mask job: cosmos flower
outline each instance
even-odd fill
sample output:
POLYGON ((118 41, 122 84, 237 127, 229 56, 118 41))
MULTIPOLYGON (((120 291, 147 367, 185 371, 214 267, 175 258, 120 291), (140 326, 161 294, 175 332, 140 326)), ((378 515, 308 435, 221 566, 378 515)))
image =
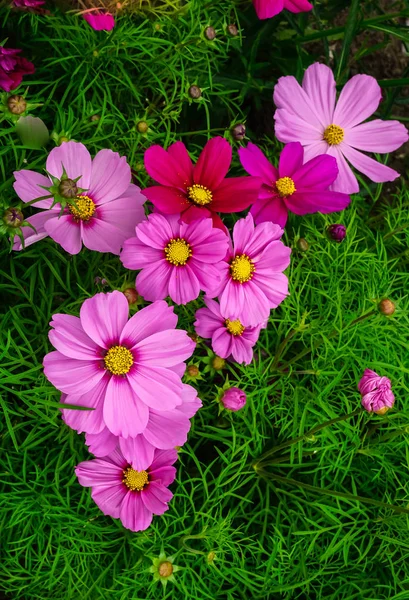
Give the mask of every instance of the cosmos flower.
POLYGON ((120 519, 125 528, 135 532, 147 529, 151 524, 153 515, 161 515, 169 508, 168 503, 174 496, 167 487, 175 480, 176 470, 172 465, 177 459, 177 453, 175 449, 163 451, 156 450, 152 462, 146 469, 140 471, 134 470, 119 450, 115 450, 108 456, 82 462, 74 469, 81 486, 92 488, 91 497, 105 515, 120 519))
POLYGON ((17 55, 23 50, 19 49, 11 49, 0 46, 0 88, 7 92, 16 89, 21 83, 24 76, 36 72, 33 64, 22 57, 17 55))
POLYGON ((31 9, 36 9, 40 7, 45 4, 45 0, 12 0, 12 6, 19 8, 26 9, 24 8, 31 9))
POLYGON ((278 14, 283 10, 286 9, 293 13, 298 13, 312 10, 313 6, 308 0, 253 0, 253 2, 257 15, 259 19, 265 19, 270 18, 278 14))
POLYGON ((246 327, 241 323, 239 319, 230 320, 225 318, 221 313, 219 304, 215 301, 209 298, 204 298, 206 308, 199 309, 196 313, 195 329, 198 335, 204 338, 211 338, 212 350, 220 357, 226 359, 231 356, 238 363, 250 364, 253 357, 253 347, 256 343, 258 339, 260 331, 264 324, 253 327, 246 327))
POLYGON ((405 126, 397 121, 385 121, 378 119, 365 122, 377 109, 382 97, 381 88, 373 77, 366 75, 356 75, 349 80, 336 101, 336 83, 331 69, 324 64, 314 63, 305 72, 302 87, 293 76, 281 77, 275 87, 274 94, 274 101, 277 107, 275 114, 275 132, 278 139, 285 143, 299 141, 305 148, 304 160, 308 161, 315 156, 326 153, 337 158, 339 174, 331 189, 348 194, 359 192, 359 184, 348 163, 375 182, 392 181, 399 177, 399 173, 377 161, 362 152, 388 153, 395 150, 408 140, 408 132, 405 126))
POLYGON ((193 221, 188 224, 180 222, 179 215, 171 215, 151 214, 146 221, 136 226, 136 236, 126 241, 120 257, 125 267, 131 269, 142 269, 136 279, 135 285, 139 293, 149 302, 169 297, 177 304, 184 304, 197 298, 201 290, 209 291, 220 283, 220 275, 219 264, 226 255, 228 247, 228 238, 225 232, 215 228, 210 217, 193 221))
POLYGON ((374 371, 366 368, 363 375, 358 385, 359 392, 361 393, 363 407, 369 412, 374 412, 381 415, 386 413, 394 405, 395 399, 394 395, 391 389, 391 382, 389 378, 379 375, 374 371))
POLYGON ((94 30, 99 31, 103 30, 110 31, 114 28, 115 24, 115 20, 112 14, 105 12, 101 12, 93 11, 91 12, 83 13, 83 17, 86 21, 94 30))
MULTIPOLYGON (((24 228, 25 246, 49 236, 71 254, 77 254, 82 249, 82 244, 91 250, 119 254, 123 242, 133 234, 135 226, 145 218, 143 206, 146 199, 140 192, 140 188, 131 183, 131 171, 126 159, 117 153, 107 149, 99 151, 93 160, 85 146, 80 143, 69 141, 53 149, 47 158, 46 169, 51 176, 60 179, 63 174, 63 167, 71 183, 79 177, 76 186, 87 191, 77 193, 75 200, 76 206, 68 205, 60 217, 61 207, 58 203, 52 209, 53 197, 38 201, 32 205, 45 210, 26 219, 36 229, 24 228)), ((46 188, 52 186, 51 178, 30 170, 14 171, 15 180, 14 189, 24 203, 48 195, 46 188)), ((22 243, 16 239, 14 250, 22 250, 22 243)), ((60 186, 68 183, 63 181, 60 186)))
POLYGON ((232 213, 241 211, 247 208, 256 200, 261 181, 253 177, 242 177, 226 178, 232 159, 232 149, 228 141, 220 137, 215 137, 207 142, 194 167, 183 142, 175 142, 167 150, 157 145, 150 147, 145 153, 144 161, 147 172, 160 186, 147 187, 143 192, 159 211, 165 214, 181 214, 181 219, 187 223, 205 217, 212 217, 214 226, 224 229, 224 225, 217 213, 232 213))
POLYGON ((61 314, 53 315, 49 339, 56 350, 44 356, 44 373, 54 386, 66 395, 66 404, 91 408, 95 410, 65 410, 64 417, 66 423, 79 432, 98 433, 107 427, 112 434, 126 438, 143 433, 148 425, 150 408, 158 412, 169 411, 182 404, 183 387, 181 380, 185 367, 184 362, 194 352, 195 344, 183 330, 175 330, 177 318, 172 308, 163 301, 159 301, 140 310, 128 320, 129 305, 126 298, 119 290, 109 293, 99 293, 83 302, 79 317, 61 314))
POLYGON ((258 199, 252 207, 250 211, 256 223, 271 221, 284 228, 287 220, 288 211, 301 215, 317 212, 325 214, 345 209, 350 202, 350 197, 346 194, 329 191, 329 186, 334 182, 338 175, 337 161, 334 157, 326 155, 320 155, 303 164, 304 150, 300 143, 294 142, 286 145, 281 152, 278 169, 271 164, 260 149, 250 142, 247 147, 238 149, 241 162, 245 170, 252 175, 258 175, 263 182, 258 199))

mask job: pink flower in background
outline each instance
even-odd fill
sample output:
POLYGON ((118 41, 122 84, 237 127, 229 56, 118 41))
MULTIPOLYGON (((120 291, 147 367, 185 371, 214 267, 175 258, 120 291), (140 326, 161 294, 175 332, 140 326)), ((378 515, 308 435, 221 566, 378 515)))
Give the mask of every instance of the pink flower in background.
POLYGON ((208 291, 219 284, 220 276, 218 265, 225 257, 228 249, 228 238, 225 232, 215 228, 210 217, 193 221, 188 224, 180 222, 179 215, 163 215, 158 213, 149 215, 148 219, 136 227, 136 236, 125 242, 120 258, 126 269, 143 269, 137 276, 135 286, 140 294, 148 301, 163 299, 169 296, 176 304, 184 304, 197 298, 201 290, 208 291))
POLYGON ((35 9, 45 4, 45 0, 12 0, 12 5, 17 8, 22 8, 35 9))
POLYGON ((304 160, 308 161, 315 156, 326 153, 337 158, 339 174, 331 189, 349 194, 359 192, 359 184, 348 163, 375 182, 394 181, 400 173, 360 152, 388 153, 395 150, 408 140, 408 132, 405 126, 397 121, 385 121, 378 119, 365 122, 376 110, 381 100, 381 88, 373 77, 366 75, 356 75, 349 80, 336 101, 336 83, 331 69, 324 64, 314 63, 305 72, 302 87, 293 76, 281 77, 275 87, 274 94, 274 101, 277 107, 275 114, 275 132, 278 139, 285 143, 299 141, 305 148, 304 160))
POLYGON ((374 412, 381 415, 386 413, 388 409, 393 407, 395 399, 394 395, 391 389, 391 381, 387 377, 378 375, 374 370, 366 369, 358 385, 358 389, 362 396, 362 406, 369 412, 374 412))
MULTIPOLYGON (((64 168, 68 177, 73 180, 80 176, 77 186, 86 190, 78 195, 75 200, 77 207, 71 205, 66 207, 62 216, 59 203, 51 208, 53 198, 44 199, 32 205, 46 210, 26 219, 36 230, 26 227, 22 229, 26 246, 49 236, 71 254, 77 254, 82 249, 82 244, 90 250, 119 254, 123 242, 133 234, 135 226, 145 218, 143 206, 146 199, 140 192, 140 188, 131 183, 131 171, 126 158, 108 149, 99 151, 93 160, 83 144, 71 141, 52 149, 47 159, 46 172, 60 180, 64 168)), ((39 173, 28 170, 14 171, 15 180, 14 188, 18 196, 25 202, 49 195, 47 190, 52 184, 51 179, 39 173)), ((22 250, 22 244, 16 236, 14 250, 22 250)))
POLYGON ((282 272, 289 266, 291 250, 280 241, 283 231, 279 226, 268 221, 255 226, 251 213, 245 219, 240 219, 235 225, 233 231, 233 245, 226 260, 222 263, 221 272, 222 280, 220 286, 212 292, 212 296, 218 296, 220 301, 220 313, 226 318, 233 321, 239 319, 242 325, 246 327, 254 327, 267 320, 271 309, 277 307, 285 298, 288 294, 288 279, 282 272))
POLYGON ((254 327, 246 327, 237 319, 230 320, 225 318, 221 313, 219 304, 215 301, 205 297, 206 308, 202 308, 196 311, 196 320, 194 324, 197 334, 204 338, 211 338, 212 348, 215 354, 225 359, 232 356, 235 361, 239 363, 250 364, 253 357, 253 347, 256 343, 258 339, 260 331, 266 324, 261 324, 254 327))
POLYGON ((94 30, 99 31, 103 30, 108 31, 113 29, 115 25, 115 21, 114 17, 110 13, 104 12, 98 12, 94 11, 92 12, 83 13, 83 17, 86 21, 94 30))
POLYGON ((287 221, 288 211, 301 215, 317 212, 325 214, 345 209, 350 204, 350 197, 346 194, 329 191, 329 187, 336 179, 338 175, 337 161, 334 157, 327 155, 320 155, 303 164, 304 149, 299 142, 287 144, 281 152, 278 169, 271 164, 260 149, 250 142, 247 147, 238 150, 241 163, 248 173, 259 176, 263 182, 258 199, 252 207, 250 211, 254 218, 256 224, 267 221, 271 221, 283 228, 287 221))
POLYGON ((200 218, 212 217, 214 226, 224 229, 224 225, 217 213, 232 213, 241 211, 249 207, 256 199, 261 182, 255 177, 242 177, 226 178, 232 159, 232 147, 224 138, 217 137, 208 141, 203 149, 194 167, 185 146, 181 141, 173 144, 166 150, 157 144, 147 149, 144 159, 146 169, 151 178, 162 185, 148 187, 143 192, 159 211, 165 214, 181 214, 181 219, 187 223, 200 218))
POLYGON ((24 76, 35 72, 34 65, 23 57, 17 55, 22 51, 19 49, 11 49, 0 46, 0 88, 7 92, 15 89, 20 85, 24 76))
POLYGON ((159 411, 169 411, 182 404, 183 386, 180 379, 185 367, 183 363, 194 352, 195 344, 183 330, 175 330, 177 319, 173 309, 164 302, 157 302, 142 309, 128 319, 129 306, 125 295, 118 291, 105 294, 101 292, 83 302, 79 317, 61 314, 53 315, 49 339, 57 351, 51 352, 44 357, 44 373, 54 386, 66 395, 66 404, 91 408, 95 410, 65 410, 64 417, 66 423, 79 432, 98 433, 106 427, 115 435, 126 438, 134 437, 145 431, 148 424, 150 408, 159 411))
POLYGON ((313 8, 312 4, 306 0, 253 0, 253 2, 257 15, 259 19, 265 19, 270 18, 278 14, 283 10, 286 9, 293 13, 297 13, 309 11, 313 8))
MULTIPOLYGON (((107 427, 97 434, 86 434, 86 443, 89 447, 89 451, 98 457, 104 457, 113 452, 118 445, 124 457, 135 470, 144 470, 151 464, 156 449, 171 449, 184 444, 191 426, 190 421, 202 404, 195 390, 191 386, 184 384, 181 396, 183 403, 171 411, 157 411, 150 409, 148 423, 144 432, 133 438, 130 437, 126 439, 113 435, 107 427)), ((73 412, 67 409, 62 412, 66 413, 73 412)), ((67 401, 63 397, 61 401, 67 401)))
POLYGON ((115 450, 109 456, 82 462, 74 469, 81 486, 92 488, 91 497, 105 515, 120 519, 124 527, 135 532, 147 529, 151 524, 153 515, 162 515, 168 508, 168 502, 174 497, 167 487, 175 480, 176 470, 172 465, 177 461, 177 450, 156 451, 151 464, 145 470, 139 471, 133 469, 119 450, 115 450))

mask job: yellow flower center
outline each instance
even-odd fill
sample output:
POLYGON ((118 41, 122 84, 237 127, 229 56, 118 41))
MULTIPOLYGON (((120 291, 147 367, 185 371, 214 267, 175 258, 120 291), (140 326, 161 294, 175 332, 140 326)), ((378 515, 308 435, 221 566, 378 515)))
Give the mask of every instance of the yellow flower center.
POLYGON ((334 124, 330 124, 325 130, 323 135, 323 139, 330 145, 339 145, 343 141, 344 137, 344 130, 339 126, 334 124))
POLYGON ((240 320, 236 320, 232 321, 228 319, 225 322, 226 327, 229 332, 230 333, 235 336, 240 336, 244 333, 245 327, 241 324, 240 320))
POLYGON ((177 266, 181 266, 185 265, 192 254, 192 250, 190 245, 182 238, 178 238, 174 239, 171 239, 165 249, 166 260, 173 265, 177 266))
POLYGON ((255 270, 255 266, 248 256, 244 254, 236 256, 231 263, 230 268, 230 273, 233 280, 237 281, 241 284, 250 280, 253 276, 255 270))
POLYGON ((117 345, 110 348, 104 358, 105 367, 111 374, 118 375, 123 375, 129 372, 134 362, 133 356, 130 350, 126 347, 117 345))
POLYGON ((290 196, 296 192, 295 184, 292 178, 288 177, 284 177, 278 179, 275 184, 276 188, 278 192, 281 197, 290 196))
POLYGON ((75 200, 76 206, 70 205, 69 207, 69 211, 73 216, 76 221, 89 221, 94 214, 96 209, 95 203, 87 196, 78 196, 75 200))
POLYGON ((173 572, 173 566, 171 562, 169 561, 165 561, 161 563, 160 564, 158 570, 159 575, 162 577, 166 578, 171 576, 173 572))
POLYGON ((142 491, 149 482, 148 472, 144 471, 139 472, 128 466, 123 472, 123 482, 127 488, 133 491, 142 491))
POLYGON ((202 206, 206 205, 212 202, 212 192, 207 188, 203 186, 198 184, 194 184, 193 186, 187 188, 188 196, 191 201, 196 204, 202 206))

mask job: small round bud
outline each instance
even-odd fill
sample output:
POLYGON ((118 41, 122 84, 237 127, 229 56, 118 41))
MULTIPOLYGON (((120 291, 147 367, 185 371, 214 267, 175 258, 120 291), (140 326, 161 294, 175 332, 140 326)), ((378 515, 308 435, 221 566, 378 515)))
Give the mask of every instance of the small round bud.
POLYGON ((139 121, 136 126, 137 131, 142 134, 148 133, 147 132, 149 128, 148 124, 144 121, 139 121))
POLYGON ((238 29, 236 25, 234 24, 229 24, 227 27, 227 31, 231 36, 236 37, 238 34, 238 29))
POLYGON ((96 57, 100 56, 99 55, 99 54, 98 50, 94 50, 93 52, 93 56, 96 57))
POLYGON ((154 28, 156 31, 160 31, 162 29, 162 25, 159 23, 155 23, 154 28))
POLYGON ((192 332, 194 333, 188 333, 188 337, 193 341, 196 343, 198 343, 199 339, 199 337, 196 333, 192 332))
POLYGON ((188 92, 191 98, 195 99, 199 99, 201 97, 202 93, 201 89, 196 85, 193 85, 189 88, 188 92))
POLYGON ((186 374, 190 377, 197 377, 199 374, 199 368, 195 365, 189 365, 186 370, 186 374))
POLYGON ((216 557, 216 553, 213 551, 212 551, 208 553, 207 557, 207 561, 209 564, 213 562, 214 561, 216 557))
POLYGON ((6 226, 13 228, 17 228, 21 226, 24 221, 24 216, 21 210, 14 208, 7 208, 3 215, 3 221, 6 226))
POLYGON ((239 141, 243 140, 246 134, 246 128, 245 124, 241 123, 239 123, 234 126, 231 130, 232 137, 236 140, 239 141))
POLYGON ((91 116, 90 119, 91 122, 96 122, 100 120, 100 115, 96 114, 95 114, 91 116))
POLYGON ((383 299, 378 305, 378 308, 380 312, 384 315, 388 316, 393 315, 396 309, 395 305, 391 300, 387 299, 383 299))
POLYGON ((342 242, 343 240, 346 236, 346 228, 344 225, 340 224, 334 224, 330 226, 329 226, 327 230, 327 232, 330 238, 334 241, 338 243, 342 242))
POLYGON ((215 39, 216 37, 216 31, 214 27, 210 26, 206 28, 204 33, 206 38, 211 41, 215 39))
POLYGON ((229 410, 235 412, 239 410, 245 406, 246 402, 246 396, 245 392, 236 387, 232 387, 225 391, 221 399, 221 402, 226 410, 229 410))
POLYGON ((64 136, 60 136, 58 140, 58 145, 60 145, 66 142, 68 142, 71 140, 68 137, 64 136))
POLYGON ((298 250, 302 252, 306 252, 309 248, 310 247, 308 241, 304 238, 299 238, 299 240, 297 242, 297 246, 298 250))
POLYGON ((165 561, 161 563, 160 564, 158 570, 160 577, 169 577, 172 575, 173 571, 173 566, 171 562, 169 561, 165 561))
POLYGON ((59 193, 63 198, 72 199, 76 197, 78 193, 78 188, 74 180, 68 179, 64 179, 66 180, 62 180, 60 184, 58 189, 59 193))
POLYGON ((129 305, 131 305, 137 302, 139 296, 135 288, 131 288, 124 289, 123 293, 127 299, 129 305))
POLYGON ((225 366, 225 360, 222 358, 218 356, 215 356, 212 361, 212 365, 213 369, 217 371, 221 371, 225 366))
POLYGON ((11 113, 15 115, 20 115, 25 112, 27 107, 27 103, 24 97, 20 95, 13 95, 8 98, 7 103, 8 108, 11 113))

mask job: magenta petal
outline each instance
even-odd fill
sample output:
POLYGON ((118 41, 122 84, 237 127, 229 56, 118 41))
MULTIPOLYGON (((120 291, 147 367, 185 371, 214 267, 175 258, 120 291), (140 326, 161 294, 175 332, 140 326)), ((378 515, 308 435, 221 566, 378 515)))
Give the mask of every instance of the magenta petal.
POLYGON ((71 215, 65 215, 61 216, 55 216, 55 218, 49 220, 45 223, 44 227, 49 236, 55 241, 62 246, 63 249, 70 254, 75 255, 79 253, 82 247, 81 228, 81 224, 75 223, 71 215))
POLYGON ((340 94, 333 117, 333 122, 344 129, 352 127, 364 121, 375 112, 382 98, 382 94, 381 89, 375 78, 367 75, 359 74, 351 78, 346 84, 340 94))
POLYGON ((270 162, 261 150, 253 143, 249 142, 246 148, 243 147, 238 149, 239 159, 244 169, 252 176, 260 177, 265 185, 271 186, 278 178, 278 171, 270 162))
MULTIPOLYGON (((48 220, 55 218, 58 213, 56 210, 48 210, 39 212, 32 216, 26 219, 35 229, 25 225, 22 229, 23 236, 25 241, 25 248, 36 242, 41 240, 48 236, 45 226, 48 220)), ((13 250, 22 250, 23 248, 20 238, 16 235, 14 238, 13 250)))
POLYGON ((227 358, 231 355, 232 351, 233 343, 233 336, 229 333, 224 325, 216 330, 213 334, 212 339, 212 348, 215 353, 222 358, 227 358))
POLYGON ((227 140, 221 137, 216 137, 211 139, 207 142, 200 155, 194 170, 194 182, 204 186, 213 192, 221 184, 227 173, 230 167, 232 156, 232 149, 227 140))
POLYGON ((291 12, 296 13, 303 12, 307 12, 313 9, 313 5, 307 0, 284 0, 284 8, 291 12))
POLYGON ((257 15, 259 19, 265 19, 270 18, 278 14, 283 10, 284 6, 284 0, 253 0, 254 5, 257 15))
MULTIPOLYGON (((155 452, 155 456, 150 469, 150 472, 153 476, 160 468, 170 468, 168 467, 177 461, 178 455, 176 449, 171 449, 169 450, 159 450, 155 452)), ((171 467, 173 475, 173 478, 169 481, 163 481, 163 485, 169 485, 174 480, 176 473, 173 467, 171 467)), ((156 480, 159 478, 154 476, 151 479, 156 480)))
POLYGON ((100 486, 93 488, 91 496, 94 501, 103 513, 105 515, 115 518, 119 518, 121 508, 125 493, 123 484, 121 483, 114 485, 100 486))
MULTIPOLYGON (((177 188, 186 191, 187 187, 192 184, 191 178, 191 174, 185 171, 187 165, 186 156, 179 162, 180 149, 174 150, 170 153, 157 144, 147 149, 144 156, 144 161, 146 170, 152 179, 164 186, 168 186, 173 188, 177 188)), ((180 141, 178 144, 182 144, 180 141)))
POLYGON ((276 224, 283 228, 286 224, 288 216, 288 210, 283 199, 278 196, 261 201, 257 201, 252 207, 250 212, 252 215, 256 224, 257 225, 264 222, 271 222, 276 224))
MULTIPOLYGON (((271 272, 266 273, 266 269, 262 272, 258 271, 255 282, 260 289, 264 293, 270 304, 270 308, 275 308, 285 299, 288 294, 288 278, 282 273, 275 273, 271 274, 271 272)), ((265 319, 261 318, 258 322, 259 323, 265 319)), ((268 316, 264 318, 268 318, 268 316)))
MULTIPOLYGON (((16 193, 23 202, 30 202, 36 198, 50 195, 46 188, 49 188, 52 184, 49 178, 39 173, 28 170, 22 170, 13 172, 15 179, 13 186, 16 193)), ((38 208, 49 209, 53 202, 53 196, 35 203, 31 206, 38 208)))
POLYGON ((244 210, 256 201, 262 182, 261 178, 248 176, 242 177, 226 178, 218 187, 213 194, 212 210, 223 213, 232 213, 244 210))
POLYGON ((250 343, 241 336, 237 336, 233 341, 232 346, 232 350, 231 354, 235 361, 240 364, 250 364, 253 358, 253 351, 252 346, 254 345, 250 343))
POLYGON ((388 181, 393 181, 401 175, 396 171, 356 150, 353 148, 343 144, 341 149, 344 155, 353 166, 359 171, 365 175, 374 182, 381 183, 388 181))
POLYGON ((145 430, 149 416, 149 409, 134 393, 130 384, 128 377, 112 376, 107 387, 103 411, 104 419, 107 426, 113 435, 124 437, 134 437, 145 430))
POLYGON ((120 197, 126 193, 131 182, 131 169, 127 162, 126 157, 121 157, 118 153, 108 149, 103 149, 98 152, 92 162, 90 183, 89 186, 89 193, 93 200, 99 205, 104 204, 120 197))
POLYGON ((213 213, 205 207, 200 207, 192 205, 188 205, 190 206, 181 214, 181 220, 185 223, 189 224, 194 221, 201 219, 207 219, 213 217, 213 213))
POLYGON ((172 267, 169 262, 163 259, 150 266, 145 268, 137 275, 136 282, 136 287, 141 296, 146 300, 150 302, 153 302, 165 299, 169 294, 169 283, 172 271, 172 267))
MULTIPOLYGON (((315 157, 307 162, 294 173, 293 178, 296 189, 301 188, 313 188, 319 190, 326 190, 336 179, 339 172, 337 161, 334 157, 326 154, 315 157)), ((291 195, 290 197, 286 200, 291 200, 291 195)))
POLYGON ((92 434, 98 434, 106 427, 103 418, 103 407, 106 389, 109 380, 109 376, 104 376, 94 387, 83 395, 77 395, 71 394, 67 396, 63 395, 61 398, 61 403, 82 407, 92 408, 93 410, 62 409, 63 420, 68 426, 80 433, 84 432, 92 434))
POLYGON ((269 318, 270 310, 270 302, 261 288, 258 282, 255 284, 254 279, 249 281, 244 286, 243 284, 245 298, 243 310, 240 315, 240 320, 244 326, 255 326, 269 318))
POLYGON ((150 525, 152 521, 152 512, 147 509, 142 501, 141 494, 129 491, 123 500, 120 512, 120 519, 125 528, 135 532, 146 530, 150 525))
MULTIPOLYGON (((271 242, 279 241, 283 234, 283 230, 276 223, 266 222, 259 225, 255 228, 251 239, 245 246, 243 252, 252 258, 257 263, 265 249, 269 246, 271 242)), ((284 245, 280 242, 281 246, 284 245)), ((284 251, 287 252, 288 248, 284 251)))
POLYGON ((169 297, 177 304, 185 304, 197 298, 200 292, 200 285, 198 279, 189 264, 185 264, 184 266, 176 267, 176 266, 171 269, 169 281, 169 297))
MULTIPOLYGON (((224 320, 221 316, 217 316, 212 313, 208 308, 202 308, 196 311, 196 320, 194 324, 195 329, 198 335, 204 338, 211 338, 215 330, 219 328, 224 322, 224 320)), ((216 301, 213 303, 217 305, 216 301)))
POLYGON ((89 391, 101 380, 104 375, 104 370, 100 368, 99 364, 94 361, 77 360, 68 358, 59 352, 56 351, 46 354, 43 361, 45 375, 57 389, 67 394, 84 394, 89 391))
POLYGON ((336 96, 336 84, 332 70, 326 65, 318 63, 314 63, 306 69, 303 79, 302 86, 310 100, 312 105, 315 109, 321 123, 324 128, 333 123, 333 118, 336 96))
POLYGON ((187 198, 186 193, 175 187, 157 186, 151 186, 144 189, 143 192, 147 199, 151 201, 154 206, 160 211, 165 214, 178 214, 188 209, 191 205, 187 198))
POLYGON ((378 119, 360 124, 352 128, 346 130, 344 140, 346 144, 360 150, 378 153, 388 153, 397 149, 403 144, 408 141, 408 131, 404 124, 397 121, 384 121, 378 119))
POLYGON ((141 471, 148 469, 153 461, 155 451, 155 447, 147 441, 143 433, 133 438, 130 437, 126 439, 122 438, 119 438, 119 442, 120 448, 124 456, 134 470, 141 471))
POLYGON ((71 358, 82 360, 101 360, 100 349, 87 335, 83 330, 80 319, 74 316, 61 314, 54 314, 50 326, 54 328, 49 333, 49 338, 54 347, 63 354, 71 358))
POLYGON ((172 492, 161 484, 153 480, 146 489, 142 490, 141 495, 142 500, 146 508, 155 515, 161 515, 169 508, 167 502, 171 500, 173 496, 172 492))
POLYGON ((185 177, 187 182, 192 183, 193 181, 193 171, 194 167, 187 151, 186 146, 182 142, 178 141, 170 145, 168 149, 168 154, 171 158, 175 160, 185 177))
POLYGON ((145 339, 157 333, 175 329, 177 322, 177 316, 174 312, 173 307, 168 306, 166 302, 162 301, 158 301, 146 307, 145 307, 132 316, 123 328, 120 338, 120 343, 127 343, 132 347, 134 347, 145 339))
POLYGON ((87 433, 85 437, 85 442, 88 447, 89 452, 93 454, 98 457, 102 457, 106 456, 115 450, 118 442, 118 438, 111 433, 106 426, 102 431, 96 434, 87 433))
POLYGON ((242 314, 245 301, 245 297, 243 287, 245 286, 235 283, 230 278, 220 296, 220 308, 223 315, 230 319, 236 319, 238 315, 242 314))
POLYGON ((198 410, 202 407, 202 401, 198 398, 196 390, 191 386, 183 383, 182 404, 176 408, 177 410, 183 413, 186 417, 191 418, 195 415, 198 410))
POLYGON ((71 141, 63 143, 52 150, 47 158, 46 167, 47 172, 60 180, 63 173, 63 166, 68 177, 72 179, 80 178, 77 182, 77 186, 86 190, 89 188, 91 177, 91 157, 85 146, 81 143, 71 141))
POLYGON ((193 353, 195 348, 195 344, 184 330, 170 329, 166 331, 161 331, 154 334, 137 343, 134 347, 136 352, 138 364, 166 367, 174 366, 188 359, 193 353))
POLYGON ((183 446, 187 439, 187 434, 190 428, 190 420, 181 411, 177 410, 163 412, 150 411, 150 415, 147 427, 144 433, 144 437, 155 447, 161 449, 169 449, 178 446, 183 446))
POLYGON ((108 349, 112 345, 117 343, 128 320, 129 306, 126 297, 120 291, 115 291, 106 294, 100 293, 84 301, 80 310, 80 318, 82 327, 87 335, 102 348, 108 349))
POLYGON ((135 237, 131 237, 125 241, 120 255, 120 259, 125 268, 135 270, 144 268, 148 264, 159 261, 163 259, 163 251, 156 248, 149 247, 141 242, 135 237))
POLYGON ((178 375, 171 370, 165 368, 139 365, 129 374, 129 382, 135 394, 150 408, 160 411, 172 410, 181 403, 182 384, 178 375))
POLYGON ((301 168, 303 164, 303 160, 304 152, 302 145, 298 142, 293 142, 286 145, 282 151, 280 155, 279 164, 279 177, 293 177, 297 170, 301 168))
POLYGON ((300 189, 287 200, 287 206, 294 214, 302 215, 317 212, 324 214, 341 211, 345 209, 350 203, 350 196, 338 192, 317 190, 316 191, 300 189))
POLYGON ((83 14, 83 17, 88 24, 96 31, 110 31, 114 28, 115 24, 115 20, 113 16, 109 13, 99 13, 93 12, 83 14))
POLYGON ((117 465, 100 458, 82 462, 75 468, 75 472, 81 485, 85 487, 97 487, 101 486, 105 487, 110 486, 114 487, 121 484, 122 490, 124 487, 121 483, 123 473, 122 468, 117 465))

